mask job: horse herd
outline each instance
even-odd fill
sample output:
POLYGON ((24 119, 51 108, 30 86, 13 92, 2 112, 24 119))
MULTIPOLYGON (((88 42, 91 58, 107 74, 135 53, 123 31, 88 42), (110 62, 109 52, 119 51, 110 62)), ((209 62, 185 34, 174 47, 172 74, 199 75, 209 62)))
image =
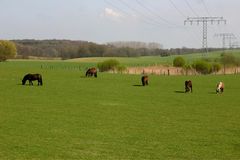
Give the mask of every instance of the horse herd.
MULTIPOLYGON (((192 92, 193 91, 192 88, 192 81, 190 80, 186 81, 185 82, 185 93, 191 91, 192 92)), ((219 82, 216 87, 216 93, 223 93, 224 89, 224 83, 223 82, 219 82)))
MULTIPOLYGON (((29 81, 29 85, 33 85, 33 84, 32 80, 33 81, 37 80, 38 81, 38 85, 43 85, 42 77, 41 74, 27 74, 27 76, 26 74, 22 80, 22 85, 25 85, 27 80, 29 81)), ((92 67, 94 68, 89 68, 86 72, 85 76, 87 77, 91 77, 93 76, 97 78, 97 68, 96 68, 92 67)), ((185 80, 185 93, 190 92, 194 91, 193 90, 192 88, 193 88, 192 82, 191 80, 187 80, 186 82, 185 80)), ((216 93, 222 93, 224 90, 224 84, 223 82, 219 82, 217 85, 216 89, 216 93)), ((147 75, 143 75, 141 78, 142 86, 144 86, 148 85, 149 81, 149 79, 147 75)))

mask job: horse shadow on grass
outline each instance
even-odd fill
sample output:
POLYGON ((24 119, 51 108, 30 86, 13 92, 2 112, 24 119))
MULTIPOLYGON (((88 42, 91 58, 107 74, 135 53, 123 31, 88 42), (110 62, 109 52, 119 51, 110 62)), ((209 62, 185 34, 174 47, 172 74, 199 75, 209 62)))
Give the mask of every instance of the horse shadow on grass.
MULTIPOLYGON (((81 78, 85 79, 83 78, 88 79, 93 78, 93 77, 81 76, 79 77, 81 78)), ((95 76, 94 78, 96 78, 95 76)))
POLYGON ((144 85, 134 84, 136 85, 132 85, 132 86, 137 87, 142 87, 144 85))
POLYGON ((212 91, 210 92, 207 93, 209 94, 216 94, 216 92, 212 91))
POLYGON ((20 86, 39 86, 41 85, 34 84, 32 85, 28 84, 22 85, 22 83, 18 83, 15 85, 20 86))
POLYGON ((185 93, 185 91, 173 91, 176 93, 185 93))
POLYGON ((80 76, 80 78, 88 78, 85 76, 80 76))

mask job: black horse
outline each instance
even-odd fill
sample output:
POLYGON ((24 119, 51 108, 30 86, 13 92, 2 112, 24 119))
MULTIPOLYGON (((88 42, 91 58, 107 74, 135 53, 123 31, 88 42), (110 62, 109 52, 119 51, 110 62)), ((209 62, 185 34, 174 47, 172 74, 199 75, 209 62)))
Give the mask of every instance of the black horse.
POLYGON ((33 85, 33 82, 32 81, 38 80, 38 85, 43 85, 42 78, 43 77, 39 74, 29 74, 25 75, 22 81, 22 85, 26 85, 25 84, 27 80, 29 81, 29 85, 33 85))
POLYGON ((143 75, 141 79, 142 83, 143 86, 148 85, 148 76, 145 75, 144 77, 143 75))
POLYGON ((192 93, 192 81, 190 80, 186 81, 185 82, 185 93, 191 91, 192 93))
POLYGON ((93 67, 94 68, 89 68, 86 72, 86 77, 91 77, 92 76, 97 77, 97 69, 93 67))

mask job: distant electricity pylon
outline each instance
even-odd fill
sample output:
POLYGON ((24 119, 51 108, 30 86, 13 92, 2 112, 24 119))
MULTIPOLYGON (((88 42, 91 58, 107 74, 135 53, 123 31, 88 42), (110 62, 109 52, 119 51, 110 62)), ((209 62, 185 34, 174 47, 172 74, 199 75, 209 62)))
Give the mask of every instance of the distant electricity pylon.
POLYGON ((239 48, 239 43, 240 42, 236 41, 232 43, 232 48, 239 48))
POLYGON ((224 22, 226 25, 226 20, 223 19, 223 17, 189 17, 184 21, 184 25, 186 25, 186 23, 190 23, 192 25, 194 22, 197 23, 198 26, 200 22, 201 23, 203 24, 203 32, 202 47, 205 51, 205 53, 208 53, 207 34, 208 36, 208 23, 214 24, 216 21, 218 25, 219 24, 222 22, 224 22))
POLYGON ((223 52, 225 50, 226 46, 226 40, 230 41, 229 42, 229 48, 233 48, 233 46, 234 46, 232 42, 234 41, 231 41, 236 39, 236 36, 232 33, 219 33, 214 35, 216 37, 222 37, 222 44, 223 52))

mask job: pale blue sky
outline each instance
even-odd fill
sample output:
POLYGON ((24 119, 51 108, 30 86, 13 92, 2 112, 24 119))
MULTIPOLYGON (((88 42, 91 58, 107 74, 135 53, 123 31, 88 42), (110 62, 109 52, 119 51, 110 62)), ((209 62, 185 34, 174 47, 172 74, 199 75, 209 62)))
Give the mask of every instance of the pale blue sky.
POLYGON ((223 16, 227 21, 227 25, 213 25, 209 24, 208 39, 208 43, 209 47, 220 47, 222 42, 220 38, 214 38, 214 33, 227 32, 233 32, 238 38, 240 34, 240 21, 238 17, 240 8, 240 0, 0 0, 0 39, 61 39, 82 40, 91 41, 99 43, 104 43, 112 41, 132 41, 155 42, 161 43, 166 48, 187 46, 185 47, 196 47, 200 48, 202 44, 202 26, 188 24, 184 26, 183 23, 187 16, 193 17, 198 16, 223 16))

